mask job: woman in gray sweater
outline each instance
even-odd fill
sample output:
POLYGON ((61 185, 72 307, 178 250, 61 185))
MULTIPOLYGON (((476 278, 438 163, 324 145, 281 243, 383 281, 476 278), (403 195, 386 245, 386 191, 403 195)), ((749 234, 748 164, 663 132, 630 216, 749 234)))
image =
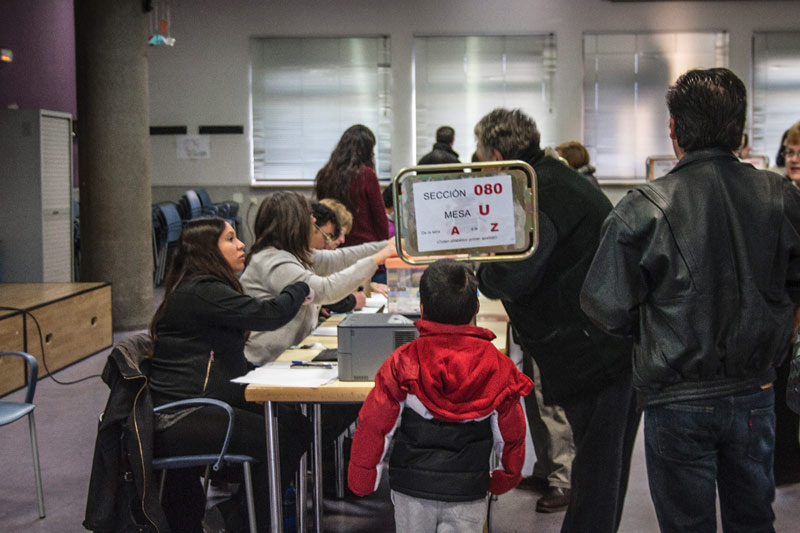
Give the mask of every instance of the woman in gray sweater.
POLYGON ((259 207, 255 223, 256 241, 247 258, 245 270, 240 280, 246 293, 260 299, 274 299, 286 285, 299 281, 306 282, 315 294, 312 304, 304 306, 290 322, 277 330, 252 333, 245 348, 246 359, 258 364, 274 360, 287 348, 300 342, 316 328, 320 305, 337 302, 354 291, 374 274, 387 258, 397 255, 392 241, 381 241, 333 250, 313 250, 312 241, 323 238, 314 218, 309 201, 300 192, 280 191, 267 196, 259 207))

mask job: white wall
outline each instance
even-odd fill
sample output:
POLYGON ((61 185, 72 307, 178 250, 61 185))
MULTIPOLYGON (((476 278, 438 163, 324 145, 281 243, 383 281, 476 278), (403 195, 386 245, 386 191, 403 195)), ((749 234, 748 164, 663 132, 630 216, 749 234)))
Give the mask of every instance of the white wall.
MULTIPOLYGON (((556 139, 582 139, 582 34, 586 31, 674 31, 727 30, 730 34, 730 66, 749 86, 752 31, 796 30, 785 15, 796 4, 784 1, 676 2, 614 3, 604 0, 172 0, 171 33, 177 40, 174 48, 162 47, 149 49, 151 125, 187 125, 189 133, 197 133, 198 125, 244 125, 245 135, 211 135, 211 159, 199 160, 177 160, 173 136, 151 136, 153 188, 166 187, 162 196, 154 189, 154 202, 181 189, 197 186, 226 186, 248 198, 268 192, 250 188, 251 164, 249 81, 249 37, 254 36, 318 36, 387 35, 391 36, 393 85, 392 167, 395 171, 415 161, 412 121, 411 76, 414 35, 515 34, 550 32, 556 33, 557 69, 555 85, 556 139)), ((609 191, 613 200, 623 191, 609 191)))

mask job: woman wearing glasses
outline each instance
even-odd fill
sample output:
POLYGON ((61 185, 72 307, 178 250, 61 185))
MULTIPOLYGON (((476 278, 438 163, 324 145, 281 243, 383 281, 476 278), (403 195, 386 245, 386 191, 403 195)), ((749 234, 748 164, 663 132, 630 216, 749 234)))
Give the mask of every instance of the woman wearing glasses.
POLYGON ((290 322, 276 330, 265 332, 252 332, 245 349, 247 359, 258 364, 274 360, 288 347, 300 343, 316 326, 320 305, 337 302, 356 290, 363 280, 368 279, 386 259, 396 255, 394 244, 385 240, 332 250, 318 249, 324 247, 324 241, 335 238, 317 225, 308 200, 301 194, 289 191, 279 191, 266 197, 259 208, 255 223, 256 241, 247 257, 245 270, 240 280, 246 293, 261 299, 275 298, 285 286, 296 281, 303 281, 313 289, 315 296, 311 305, 304 306, 290 322))
POLYGON ((782 154, 784 158, 785 162, 784 172, 786 177, 793 182, 795 186, 800 187, 800 122, 797 122, 787 131, 783 146, 782 154))

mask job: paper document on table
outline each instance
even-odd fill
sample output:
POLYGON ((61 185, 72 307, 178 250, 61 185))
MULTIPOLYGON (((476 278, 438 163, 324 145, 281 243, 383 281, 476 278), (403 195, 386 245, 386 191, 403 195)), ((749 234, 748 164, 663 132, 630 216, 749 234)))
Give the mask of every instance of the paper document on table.
POLYGON ((333 337, 337 336, 337 326, 320 326, 313 330, 311 334, 313 336, 333 336, 333 337))
POLYGON ((379 293, 375 293, 368 297, 366 299, 365 307, 372 308, 379 308, 387 304, 388 301, 386 297, 379 293))
POLYGON ((366 306, 360 310, 356 310, 352 312, 354 313, 371 314, 377 314, 381 309, 381 307, 366 307, 366 306))
POLYGON ((251 371, 246 375, 233 379, 234 383, 254 384, 272 386, 297 387, 316 387, 330 383, 338 377, 338 369, 334 364, 332 368, 312 367, 308 366, 302 367, 292 367, 290 362, 270 362, 251 371))

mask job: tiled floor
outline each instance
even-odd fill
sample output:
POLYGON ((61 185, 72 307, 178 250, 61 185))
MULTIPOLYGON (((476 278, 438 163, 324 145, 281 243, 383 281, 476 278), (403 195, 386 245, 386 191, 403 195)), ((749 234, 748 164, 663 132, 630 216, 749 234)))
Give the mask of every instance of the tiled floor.
MULTIPOLYGON (((3 473, 0 477, 0 532, 66 532, 81 531, 98 417, 105 404, 108 390, 98 377, 77 384, 64 386, 47 379, 40 382, 36 394, 36 419, 38 432, 47 517, 39 521, 36 511, 34 481, 27 425, 23 420, 0 428, 0 452, 3 463, 3 473)), ((325 501, 325 532, 393 532, 392 508, 385 482, 381 490, 369 498, 325 501)), ((543 514, 534 512, 537 493, 517 489, 499 498, 491 507, 491 532, 496 533, 533 532, 542 533, 559 531, 563 513, 543 514)), ((635 449, 621 532, 642 533, 658 531, 647 484, 641 433, 635 449)), ((775 527, 777 531, 796 531, 800 518, 800 484, 778 488, 774 509, 776 516, 775 527)), ((58 373, 62 381, 101 373, 107 355, 105 351, 58 373)))

